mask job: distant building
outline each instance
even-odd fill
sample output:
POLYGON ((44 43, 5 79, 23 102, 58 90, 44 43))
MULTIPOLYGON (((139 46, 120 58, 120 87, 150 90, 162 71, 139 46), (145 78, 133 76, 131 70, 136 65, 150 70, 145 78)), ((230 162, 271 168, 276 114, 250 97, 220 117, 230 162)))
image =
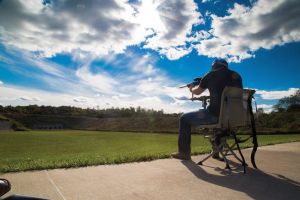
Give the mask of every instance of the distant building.
POLYGON ((60 130, 64 128, 62 124, 58 123, 56 124, 34 124, 32 128, 32 129, 39 130, 60 130))
POLYGON ((7 120, 0 120, 0 130, 11 130, 12 128, 12 124, 7 120))

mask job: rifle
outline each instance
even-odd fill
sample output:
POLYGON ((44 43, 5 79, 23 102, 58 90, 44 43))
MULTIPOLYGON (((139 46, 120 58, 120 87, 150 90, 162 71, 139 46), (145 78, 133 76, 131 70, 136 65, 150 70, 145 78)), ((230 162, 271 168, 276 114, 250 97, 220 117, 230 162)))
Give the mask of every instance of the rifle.
POLYGON ((196 77, 198 78, 194 78, 193 80, 194 81, 190 83, 179 87, 180 88, 190 87, 194 87, 200 84, 200 83, 202 79, 202 77, 196 77))

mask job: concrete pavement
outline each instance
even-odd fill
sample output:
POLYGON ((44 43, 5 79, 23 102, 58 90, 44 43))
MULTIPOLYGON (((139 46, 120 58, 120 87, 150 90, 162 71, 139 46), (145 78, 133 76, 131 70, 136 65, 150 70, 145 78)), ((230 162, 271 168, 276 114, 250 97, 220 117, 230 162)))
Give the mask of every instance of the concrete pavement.
MULTIPOLYGON (((165 159, 148 162, 134 163, 115 165, 106 165, 72 169, 61 169, 26 172, 1 174, 1 177, 11 180, 12 185, 12 189, 5 197, 15 194, 47 198, 48 199, 66 200, 125 199, 138 200, 142 199, 157 200, 163 200, 168 199, 177 200, 188 199, 186 200, 199 199, 273 199, 300 199, 300 142, 260 147, 257 153, 257 159, 256 163, 260 170, 255 170, 248 166, 247 173, 243 175, 243 169, 238 163, 231 162, 235 166, 231 172, 224 170, 224 163, 211 159, 205 162, 203 167, 195 164, 198 161, 205 155, 194 156, 191 161, 183 161, 172 159, 165 159)), ((249 165, 251 165, 250 158, 251 149, 247 149, 243 151, 249 165)), ((235 161, 235 159, 230 157, 230 160, 235 161)))

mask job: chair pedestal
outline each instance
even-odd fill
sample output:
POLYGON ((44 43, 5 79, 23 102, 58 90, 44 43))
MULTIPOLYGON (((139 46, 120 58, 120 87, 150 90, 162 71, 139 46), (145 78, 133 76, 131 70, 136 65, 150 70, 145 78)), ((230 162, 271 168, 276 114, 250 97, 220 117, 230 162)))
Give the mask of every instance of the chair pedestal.
POLYGON ((239 143, 242 141, 237 138, 235 132, 231 131, 226 131, 218 134, 218 131, 214 131, 214 134, 210 136, 206 136, 210 141, 213 147, 213 149, 211 153, 203 159, 196 164, 201 165, 203 165, 204 162, 211 157, 212 157, 216 154, 221 154, 221 160, 225 162, 227 164, 226 165, 225 169, 229 169, 230 170, 231 168, 228 161, 227 156, 233 155, 242 165, 244 168, 244 173, 246 173, 246 166, 248 166, 245 161, 244 157, 240 149, 239 143), (234 143, 230 146, 227 141, 229 139, 233 139, 234 143), (235 147, 238 151, 239 153, 239 157, 234 151, 235 147))

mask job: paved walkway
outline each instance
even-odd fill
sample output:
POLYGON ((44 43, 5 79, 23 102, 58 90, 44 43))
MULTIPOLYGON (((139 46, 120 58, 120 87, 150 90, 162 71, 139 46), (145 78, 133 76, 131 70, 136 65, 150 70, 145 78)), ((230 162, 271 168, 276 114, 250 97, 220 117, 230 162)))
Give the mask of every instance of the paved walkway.
MULTIPOLYGON (((206 161, 205 166, 199 166, 194 163, 204 157, 203 155, 193 157, 191 161, 186 161, 182 162, 174 159, 165 159, 148 162, 135 163, 116 165, 108 165, 71 169, 62 169, 4 174, 0 176, 10 180, 13 188, 7 196, 15 194, 61 200, 72 200, 119 199, 138 200, 142 199, 157 200, 164 200, 168 199, 177 200, 210 199, 285 199, 283 200, 300 199, 300 141, 295 143, 283 144, 263 147, 259 148, 257 155, 257 164, 260 170, 255 170, 249 167, 246 174, 243 174, 242 169, 238 164, 231 173, 224 170, 224 163, 210 159, 206 161)), ((249 165, 250 150, 243 150, 249 165)))

